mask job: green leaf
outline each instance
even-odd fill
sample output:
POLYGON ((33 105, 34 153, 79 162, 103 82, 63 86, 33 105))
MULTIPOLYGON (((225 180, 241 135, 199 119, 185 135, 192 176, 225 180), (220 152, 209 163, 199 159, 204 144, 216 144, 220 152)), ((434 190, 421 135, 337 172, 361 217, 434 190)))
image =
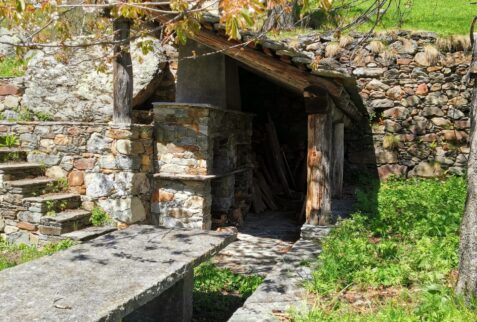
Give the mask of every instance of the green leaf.
POLYGON ((19 12, 23 12, 25 9, 25 5, 26 7, 24 0, 16 0, 16 10, 19 12))

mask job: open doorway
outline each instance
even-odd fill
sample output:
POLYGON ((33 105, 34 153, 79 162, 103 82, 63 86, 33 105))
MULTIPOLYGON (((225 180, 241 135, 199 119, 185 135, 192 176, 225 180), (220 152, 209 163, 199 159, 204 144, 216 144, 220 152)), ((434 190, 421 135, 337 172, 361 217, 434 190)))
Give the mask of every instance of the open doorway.
POLYGON ((307 169, 306 165, 307 149, 307 117, 305 111, 303 97, 253 73, 243 68, 239 68, 239 74, 242 111, 254 114, 252 143, 254 168, 253 179, 253 195, 251 212, 257 214, 267 211, 284 211, 301 223, 303 221, 304 203, 306 196, 306 183, 307 169))

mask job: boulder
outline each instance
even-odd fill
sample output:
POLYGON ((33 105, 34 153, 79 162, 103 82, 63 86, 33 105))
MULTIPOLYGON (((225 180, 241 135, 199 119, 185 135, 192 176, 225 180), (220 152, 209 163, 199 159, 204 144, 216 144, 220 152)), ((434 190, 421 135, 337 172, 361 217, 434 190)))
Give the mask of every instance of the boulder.
MULTIPOLYGON (((43 112, 54 116, 55 120, 109 122, 112 117, 113 102, 112 87, 112 65, 108 64, 104 72, 98 72, 98 62, 105 62, 107 57, 110 53, 96 46, 94 47, 76 49, 66 62, 58 61, 52 53, 50 49, 38 50, 33 54, 28 66, 25 78, 26 89, 23 98, 22 105, 26 106, 34 112, 43 112)), ((154 50, 145 56, 137 46, 137 41, 133 43, 132 48, 134 83, 134 93, 133 106, 138 106, 144 103, 158 88, 162 80, 168 72, 168 58, 159 40, 150 37, 154 50)))

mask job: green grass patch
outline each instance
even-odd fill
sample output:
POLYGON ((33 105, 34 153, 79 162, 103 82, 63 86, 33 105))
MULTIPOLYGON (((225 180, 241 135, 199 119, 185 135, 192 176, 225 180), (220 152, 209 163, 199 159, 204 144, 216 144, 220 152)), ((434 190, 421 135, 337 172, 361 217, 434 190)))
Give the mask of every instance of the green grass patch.
POLYGON ((459 228, 463 212, 466 195, 466 186, 464 178, 452 177, 444 181, 412 179, 391 181, 381 184, 375 183, 358 192, 357 211, 351 218, 343 221, 331 233, 323 244, 323 251, 318 261, 318 269, 313 272, 313 279, 307 286, 310 291, 316 295, 318 306, 309 316, 302 317, 295 315, 297 321, 353 321, 476 321, 474 315, 477 311, 465 308, 462 299, 454 297, 452 287, 455 280, 455 271, 458 265, 459 228))
MULTIPOLYGON (((467 35, 469 31, 471 21, 476 11, 475 5, 470 4, 469 0, 427 0, 399 1, 403 4, 407 2, 412 4, 409 8, 403 10, 402 20, 397 5, 398 1, 394 0, 390 0, 391 5, 385 16, 377 27, 377 30, 407 29, 412 30, 421 30, 437 32, 442 35, 449 35, 454 34, 467 35)), ((360 2, 351 9, 344 9, 335 11, 332 15, 326 16, 319 12, 314 15, 314 20, 321 25, 322 28, 330 28, 337 24, 344 24, 350 21, 355 17, 364 12, 374 0, 370 0, 360 2)), ((345 4, 357 1, 351 0, 337 0, 333 2, 335 7, 341 7, 345 4)), ((369 30, 373 23, 372 21, 360 26, 360 30, 369 30)))
POLYGON ((236 274, 227 269, 218 268, 209 261, 198 266, 194 272, 194 316, 193 320, 197 322, 222 321, 227 321, 234 311, 241 306, 247 297, 251 295, 262 282, 263 278, 256 275, 242 275, 236 274))
POLYGON ((26 70, 26 61, 20 59, 7 57, 0 60, 0 77, 14 77, 23 76, 26 70))
POLYGON ((56 252, 70 247, 74 245, 74 242, 70 240, 65 240, 55 243, 48 244, 41 248, 36 247, 23 244, 17 245, 9 243, 2 239, 0 239, 0 271, 4 269, 18 265, 41 257, 46 255, 50 255, 56 252))

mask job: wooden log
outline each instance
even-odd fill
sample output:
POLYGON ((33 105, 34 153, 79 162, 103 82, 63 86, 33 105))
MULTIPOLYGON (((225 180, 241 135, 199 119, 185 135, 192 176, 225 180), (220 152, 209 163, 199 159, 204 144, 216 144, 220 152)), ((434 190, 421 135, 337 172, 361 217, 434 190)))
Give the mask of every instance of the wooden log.
POLYGON ((308 116, 308 143, 307 166, 307 188, 306 211, 306 223, 313 224, 326 225, 330 223, 331 201, 331 182, 332 124, 331 113, 326 114, 313 114, 308 116))
POLYGON ((113 23, 114 41, 119 42, 114 47, 113 74, 113 123, 118 124, 131 124, 132 120, 133 81, 133 74, 132 61, 130 51, 130 32, 131 20, 122 17, 114 19, 113 23))
POLYGON ((342 199, 343 179, 344 155, 344 123, 337 123, 333 125, 333 141, 332 172, 332 196, 335 198, 342 199))
POLYGON ((350 95, 346 92, 348 91, 343 91, 341 95, 338 97, 334 97, 332 98, 337 108, 339 108, 345 114, 353 120, 353 121, 358 122, 359 125, 362 120, 363 120, 363 115, 355 105, 351 99, 350 95))

